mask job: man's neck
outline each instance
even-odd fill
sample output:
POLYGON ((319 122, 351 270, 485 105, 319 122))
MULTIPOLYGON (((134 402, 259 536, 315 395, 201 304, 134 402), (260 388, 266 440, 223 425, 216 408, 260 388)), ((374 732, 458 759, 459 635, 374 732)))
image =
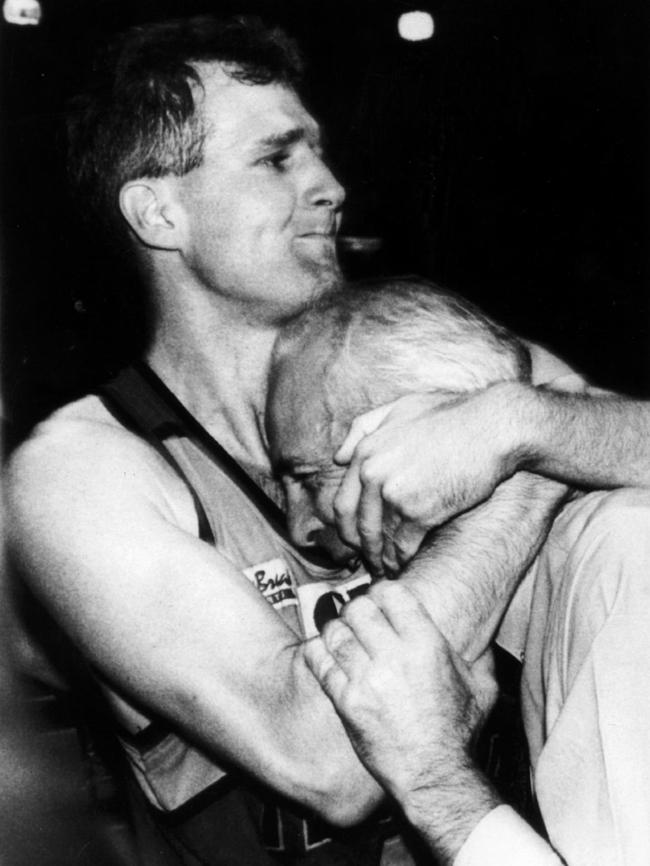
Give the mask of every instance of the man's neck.
POLYGON ((161 311, 147 360, 152 368, 200 423, 242 464, 264 471, 270 470, 263 422, 266 402, 267 377, 272 347, 278 327, 249 321, 242 311, 205 296, 189 308, 161 311))

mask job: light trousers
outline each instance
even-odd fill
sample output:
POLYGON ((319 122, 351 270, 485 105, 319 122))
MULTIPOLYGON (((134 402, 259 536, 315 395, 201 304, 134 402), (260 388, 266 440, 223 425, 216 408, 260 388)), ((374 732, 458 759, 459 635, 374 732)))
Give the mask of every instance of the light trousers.
POLYGON ((523 715, 530 748, 535 792, 553 846, 571 866, 650 866, 650 491, 631 489, 592 493, 567 505, 558 517, 526 583, 532 586, 522 682, 523 715))

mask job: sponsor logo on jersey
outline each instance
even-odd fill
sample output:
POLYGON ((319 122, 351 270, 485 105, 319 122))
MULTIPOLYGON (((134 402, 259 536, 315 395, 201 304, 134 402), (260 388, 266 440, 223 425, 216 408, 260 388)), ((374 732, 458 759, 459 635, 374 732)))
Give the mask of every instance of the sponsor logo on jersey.
POLYGON ((300 603, 299 609, 305 638, 310 638, 320 633, 327 622, 338 616, 342 607, 353 598, 366 592, 371 583, 371 576, 363 571, 340 583, 334 584, 330 581, 319 581, 298 586, 297 591, 300 603))
POLYGON ((298 604, 295 585, 289 568, 284 560, 280 558, 276 558, 244 569, 244 573, 268 602, 276 609, 298 604))

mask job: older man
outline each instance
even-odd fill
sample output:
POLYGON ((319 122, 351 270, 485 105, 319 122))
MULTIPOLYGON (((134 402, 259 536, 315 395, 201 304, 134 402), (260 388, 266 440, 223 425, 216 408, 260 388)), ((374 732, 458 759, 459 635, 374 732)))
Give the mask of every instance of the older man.
MULTIPOLYGON (((644 863, 650 856, 650 834, 648 830, 650 742, 645 723, 650 707, 646 684, 650 663, 646 609, 650 596, 650 495, 641 489, 591 494, 566 504, 509 610, 499 633, 504 644, 519 656, 526 647, 524 710, 539 803, 552 841, 569 863, 644 863)), ((342 561, 356 550, 336 536, 336 500, 346 469, 333 461, 355 414, 415 392, 425 394, 428 405, 438 405, 441 417, 473 393, 530 387, 524 347, 463 301, 424 283, 397 280, 324 300, 285 329, 275 349, 268 422, 273 458, 284 477, 291 530, 295 543, 324 545, 342 561)), ((345 626, 335 625, 326 630, 324 650, 310 650, 316 671, 361 743, 360 756, 374 735, 363 730, 369 716, 364 671, 382 680, 373 631, 382 609, 390 619, 398 609, 386 584, 377 584, 366 598, 344 607, 345 626), (356 683, 348 689, 349 706, 340 702, 350 670, 356 683)), ((438 852, 452 862, 477 822, 495 806, 489 786, 453 780, 458 761, 447 761, 443 749, 437 773, 433 767, 429 788, 444 776, 446 804, 430 816, 438 852)), ((465 649, 457 634, 463 611, 438 606, 446 574, 421 583, 411 571, 399 580, 401 600, 408 589, 457 652, 465 649)), ((436 439, 420 439, 417 431, 403 430, 411 449, 405 471, 418 467, 425 499, 436 491, 425 461, 436 449, 436 439)), ((428 526, 423 520, 413 527, 402 521, 383 559, 394 567, 406 558, 428 526)), ((501 811, 494 826, 515 844, 531 835, 501 811)), ((484 453, 499 434, 498 425, 487 424, 474 432, 477 452, 484 453)), ((378 725, 389 697, 402 702, 407 695, 388 671, 385 683, 389 693, 374 716, 378 725)), ((457 523, 468 518, 472 511, 441 528, 441 543, 457 523)), ((407 731, 394 737, 404 745, 406 765, 410 763, 407 731)), ((626 480, 635 477, 628 467, 621 467, 626 480)), ((407 645, 400 660, 408 667, 407 645)), ((427 773, 411 782, 426 784, 427 773)), ((454 759, 453 736, 449 748, 454 759)))

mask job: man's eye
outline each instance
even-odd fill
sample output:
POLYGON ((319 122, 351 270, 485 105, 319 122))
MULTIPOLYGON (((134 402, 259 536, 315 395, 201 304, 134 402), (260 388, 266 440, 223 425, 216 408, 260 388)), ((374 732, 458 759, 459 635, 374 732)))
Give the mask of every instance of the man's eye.
POLYGON ((271 154, 264 157, 258 161, 259 165, 270 167, 277 171, 280 171, 284 169, 290 157, 289 151, 282 150, 271 154))
POLYGON ((292 479, 295 483, 300 485, 307 490, 312 491, 317 489, 319 481, 319 473, 312 471, 307 471, 303 472, 296 472, 292 473, 292 479))

